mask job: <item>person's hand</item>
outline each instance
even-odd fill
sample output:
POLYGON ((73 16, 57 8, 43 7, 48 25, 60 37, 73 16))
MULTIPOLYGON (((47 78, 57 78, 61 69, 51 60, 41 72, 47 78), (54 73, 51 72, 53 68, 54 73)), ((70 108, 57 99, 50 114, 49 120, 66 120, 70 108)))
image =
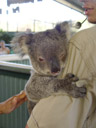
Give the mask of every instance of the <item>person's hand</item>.
POLYGON ((26 101, 27 101, 27 99, 26 95, 24 91, 21 91, 23 92, 19 92, 21 93, 17 95, 12 97, 11 98, 7 100, 2 103, 2 110, 3 108, 2 113, 3 113, 7 114, 11 112, 21 105, 23 103, 26 101))
POLYGON ((27 124, 25 128, 29 128, 27 124))

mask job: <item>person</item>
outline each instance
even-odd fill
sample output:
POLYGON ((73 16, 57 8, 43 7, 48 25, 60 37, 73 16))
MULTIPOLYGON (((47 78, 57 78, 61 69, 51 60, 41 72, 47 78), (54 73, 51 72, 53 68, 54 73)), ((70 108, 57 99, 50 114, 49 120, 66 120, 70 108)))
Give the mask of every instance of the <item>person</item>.
POLYGON ((20 93, 15 96, 12 97, 5 101, 1 103, 0 104, 0 114, 8 114, 14 110, 18 107, 23 103, 26 101, 27 101, 27 99, 26 95, 24 91, 21 91, 20 93))
MULTIPOLYGON (((63 79, 67 72, 68 73, 72 73, 79 77, 81 79, 86 79, 87 83, 86 88, 87 86, 87 95, 83 98, 73 98, 64 93, 55 94, 48 97, 40 100, 36 105, 33 110, 29 119, 27 123, 26 128, 96 128, 96 26, 81 31, 76 34, 71 38, 69 46, 68 59, 61 77, 63 79)), ((87 18, 90 23, 96 24, 96 0, 81 0, 79 1, 83 2, 83 6, 85 10, 85 14, 87 18)))
MULTIPOLYGON (((95 128, 96 126, 96 111, 95 113, 96 107, 96 85, 95 87, 96 81, 96 59, 95 55, 96 49, 96 43, 95 39, 96 27, 93 27, 80 32, 75 35, 70 41, 68 60, 66 64, 65 69, 63 73, 62 78, 64 77, 66 73, 70 72, 75 74, 81 79, 91 79, 86 82, 88 83, 87 88, 88 92, 85 98, 80 98, 76 99, 68 96, 68 95, 63 93, 61 94, 56 94, 44 99, 40 100, 40 102, 35 106, 27 123, 26 128, 38 128, 42 127, 47 128, 95 128)), ((84 3, 85 13, 87 15, 88 21, 92 23, 96 23, 96 2, 91 0, 82 0, 80 1, 84 3)), ((14 108, 16 108, 16 104, 15 103, 14 108)), ((26 98, 26 94, 24 94, 25 96, 26 98)))
POLYGON ((5 47, 5 41, 3 40, 0 41, 0 47, 1 45, 0 50, 0 55, 10 54, 8 53, 10 53, 10 49, 7 47, 5 47))

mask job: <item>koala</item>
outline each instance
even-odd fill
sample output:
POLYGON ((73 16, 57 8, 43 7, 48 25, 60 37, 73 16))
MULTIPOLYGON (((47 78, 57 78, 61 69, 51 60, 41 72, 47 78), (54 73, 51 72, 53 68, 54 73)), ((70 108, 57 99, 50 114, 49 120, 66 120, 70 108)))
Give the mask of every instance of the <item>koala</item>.
POLYGON ((28 54, 28 55, 30 58, 31 63, 34 69, 34 73, 31 73, 31 75, 26 85, 25 84, 25 89, 29 102, 29 109, 30 113, 32 109, 37 102, 41 99, 47 97, 56 93, 63 92, 68 93, 66 94, 70 95, 75 98, 80 97, 84 97, 86 94, 86 88, 83 84, 82 87, 78 87, 76 86, 76 82, 79 80, 75 75, 70 73, 66 75, 64 79, 60 79, 59 77, 62 72, 67 61, 68 49, 69 44, 68 44, 70 36, 70 27, 68 22, 63 22, 58 24, 52 29, 50 29, 42 32, 32 33, 26 33, 20 34, 13 38, 13 40, 11 41, 14 45, 14 48, 17 53, 19 52, 22 55, 28 54))

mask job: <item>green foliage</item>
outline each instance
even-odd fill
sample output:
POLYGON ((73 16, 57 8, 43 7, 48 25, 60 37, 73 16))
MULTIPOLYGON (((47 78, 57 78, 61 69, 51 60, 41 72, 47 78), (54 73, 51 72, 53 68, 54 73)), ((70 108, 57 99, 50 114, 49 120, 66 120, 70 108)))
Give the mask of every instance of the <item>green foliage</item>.
POLYGON ((1 30, 0 31, 0 40, 4 40, 6 44, 9 44, 14 35, 14 33, 12 32, 5 32, 1 30))

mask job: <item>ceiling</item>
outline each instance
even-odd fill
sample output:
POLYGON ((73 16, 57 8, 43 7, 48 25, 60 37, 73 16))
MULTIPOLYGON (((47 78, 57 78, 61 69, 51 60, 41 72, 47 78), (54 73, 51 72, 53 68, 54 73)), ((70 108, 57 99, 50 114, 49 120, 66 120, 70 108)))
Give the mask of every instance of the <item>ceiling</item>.
POLYGON ((65 5, 78 11, 82 13, 83 13, 82 3, 78 0, 53 0, 55 1, 65 5))

